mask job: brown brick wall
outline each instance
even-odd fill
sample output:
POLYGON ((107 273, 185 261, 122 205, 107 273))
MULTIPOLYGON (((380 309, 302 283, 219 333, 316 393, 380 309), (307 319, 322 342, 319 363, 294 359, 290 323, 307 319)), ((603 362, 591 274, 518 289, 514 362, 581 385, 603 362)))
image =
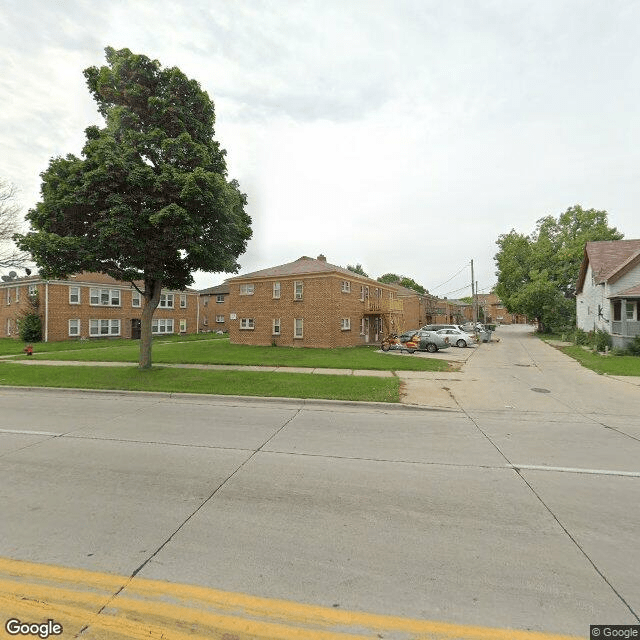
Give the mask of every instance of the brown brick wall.
MULTIPOLYGON (((29 309, 28 296, 28 284, 36 284, 38 291, 39 313, 43 320, 43 332, 49 342, 77 338, 69 335, 69 320, 80 320, 80 330, 79 337, 90 338, 89 320, 120 319, 120 337, 131 338, 131 320, 141 318, 142 307, 132 307, 133 287, 128 283, 119 283, 111 278, 97 274, 81 274, 76 278, 65 281, 52 281, 47 285, 40 279, 22 279, 17 283, 1 283, 0 288, 0 336, 7 336, 7 320, 12 319, 12 338, 18 335, 16 322, 22 312, 29 309), (90 291, 91 287, 115 289, 120 290, 120 306, 90 305, 90 291), (69 287, 78 287, 80 291, 80 303, 71 303, 69 297, 69 287), (14 292, 17 285, 20 290, 20 301, 16 304, 14 292), (7 304, 6 291, 10 287, 12 291, 11 304, 7 304), (48 325, 44 320, 48 317, 48 325)), ((172 292, 174 296, 174 308, 157 308, 153 318, 174 320, 174 333, 180 333, 180 320, 186 320, 186 333, 197 333, 198 294, 191 292, 172 292), (186 295, 186 308, 180 308, 180 293, 186 295)))
POLYGON ((200 332, 229 331, 229 294, 219 294, 223 296, 223 302, 217 302, 217 298, 218 294, 203 294, 199 296, 200 312, 200 332), (224 322, 220 323, 216 321, 216 316, 224 316, 224 322))
POLYGON ((230 281, 229 314, 236 314, 236 320, 229 319, 229 333, 231 342, 242 344, 271 345, 273 341, 279 346, 322 347, 326 348, 355 346, 376 340, 374 317, 370 316, 368 336, 361 334, 361 321, 364 317, 365 303, 361 299, 361 285, 369 287, 369 296, 374 297, 376 287, 383 291, 386 299, 393 290, 381 284, 373 285, 368 281, 331 274, 314 274, 310 275, 265 279, 230 281), (294 321, 297 317, 303 319, 303 338, 294 338, 294 321), (294 296, 294 284, 297 280, 303 283, 303 300, 296 300, 294 296), (240 295, 240 284, 255 284, 254 295, 240 295), (241 318, 254 318, 254 329, 240 329, 241 318), (273 299, 273 282, 280 282, 280 299, 273 299), (280 319, 280 336, 273 336, 273 319, 280 319), (350 318, 350 330, 341 330, 341 318, 350 318), (342 291, 342 281, 350 282, 349 293, 342 291))

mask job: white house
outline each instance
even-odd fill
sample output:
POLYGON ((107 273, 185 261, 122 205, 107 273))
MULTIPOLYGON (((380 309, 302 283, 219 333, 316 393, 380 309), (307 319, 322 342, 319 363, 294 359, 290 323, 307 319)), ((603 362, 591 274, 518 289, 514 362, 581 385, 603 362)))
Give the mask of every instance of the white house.
POLYGON ((587 242, 576 288, 577 326, 586 331, 602 329, 611 334, 614 347, 624 347, 634 337, 640 335, 640 239, 630 240, 587 242))

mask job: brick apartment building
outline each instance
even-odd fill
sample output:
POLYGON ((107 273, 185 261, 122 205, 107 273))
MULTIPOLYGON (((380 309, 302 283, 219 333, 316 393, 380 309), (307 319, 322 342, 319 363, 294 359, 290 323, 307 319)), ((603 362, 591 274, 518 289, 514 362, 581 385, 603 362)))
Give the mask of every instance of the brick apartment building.
POLYGON ((404 326, 403 305, 394 286, 381 283, 327 262, 325 256, 321 255, 316 259, 304 256, 293 262, 269 268, 229 279, 228 316, 229 335, 231 343, 313 347, 343 347, 378 342, 385 332, 401 330, 404 326))
POLYGON ((199 332, 229 331, 229 297, 230 289, 229 284, 226 282, 220 285, 199 291, 199 302, 200 306, 199 319, 199 332))
MULTIPOLYGON (((22 314, 30 310, 32 301, 38 301, 37 313, 42 317, 43 341, 54 341, 83 338, 106 337, 139 338, 143 299, 131 284, 118 281, 104 274, 83 272, 63 280, 44 280, 37 275, 18 278, 0 283, 0 335, 18 337, 18 321, 22 314)), ((163 291, 153 319, 153 334, 197 333, 199 308, 197 291, 163 291)))
POLYGON ((486 323, 505 324, 526 324, 528 320, 526 316, 522 315, 514 314, 509 313, 504 305, 495 293, 492 292, 488 294, 478 294, 478 305, 483 311, 486 323))

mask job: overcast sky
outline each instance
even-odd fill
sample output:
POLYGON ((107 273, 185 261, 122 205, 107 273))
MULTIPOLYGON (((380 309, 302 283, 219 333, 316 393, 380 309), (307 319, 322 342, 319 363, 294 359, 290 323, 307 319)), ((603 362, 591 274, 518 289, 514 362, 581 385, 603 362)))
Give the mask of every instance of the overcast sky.
MULTIPOLYGON (((540 216, 559 214, 574 204, 608 210, 610 222, 629 238, 640 238, 640 1, 456 0, 182 1, 2 0, 0 11, 0 177, 17 185, 25 213, 39 198, 40 174, 53 156, 80 153, 87 125, 101 122, 82 75, 84 67, 105 65, 104 47, 127 48, 178 68, 201 84, 216 104, 216 137, 227 151, 229 171, 248 195, 248 212, 253 220, 253 237, 240 261, 243 273, 322 253, 335 265, 361 263, 372 278, 390 272, 409 276, 436 294, 457 297, 470 294, 468 262, 473 258, 480 291, 495 284, 495 239, 511 229, 530 234, 540 216)), ((201 288, 221 283, 225 274, 197 274, 194 286, 201 288)))

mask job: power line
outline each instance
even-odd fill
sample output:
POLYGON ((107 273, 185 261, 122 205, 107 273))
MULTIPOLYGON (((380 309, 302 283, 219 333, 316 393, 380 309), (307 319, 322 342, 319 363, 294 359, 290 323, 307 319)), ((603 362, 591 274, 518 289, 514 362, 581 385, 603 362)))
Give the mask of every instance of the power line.
POLYGON ((446 296, 447 296, 453 293, 457 293, 457 292, 465 290, 470 287, 470 285, 466 285, 458 289, 450 291, 444 294, 441 295, 446 296))
POLYGON ((437 289, 443 286, 452 280, 458 275, 466 268, 468 267, 470 263, 466 263, 465 265, 451 277, 448 280, 437 286, 432 289, 433 290, 437 289))

